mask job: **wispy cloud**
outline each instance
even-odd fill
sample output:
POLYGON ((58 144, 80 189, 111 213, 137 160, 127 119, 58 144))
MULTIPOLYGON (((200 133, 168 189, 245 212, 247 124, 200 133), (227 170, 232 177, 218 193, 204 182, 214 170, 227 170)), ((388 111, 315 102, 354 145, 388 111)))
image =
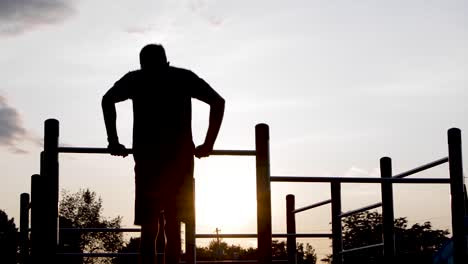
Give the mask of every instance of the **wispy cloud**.
POLYGON ((0 146, 4 146, 8 148, 12 153, 19 154, 23 154, 28 152, 18 147, 18 142, 25 140, 30 141, 38 145, 40 144, 40 140, 34 138, 28 134, 27 130, 23 127, 20 115, 18 111, 13 107, 9 105, 5 97, 0 95, 0 146))
POLYGON ((77 1, 65 0, 0 0, 0 36, 15 36, 34 29, 42 25, 49 25, 61 23, 75 13, 74 5, 77 1))
POLYGON ((213 12, 210 12, 208 2, 205 0, 190 0, 188 5, 190 10, 198 15, 212 26, 221 26, 224 21, 221 17, 213 12))

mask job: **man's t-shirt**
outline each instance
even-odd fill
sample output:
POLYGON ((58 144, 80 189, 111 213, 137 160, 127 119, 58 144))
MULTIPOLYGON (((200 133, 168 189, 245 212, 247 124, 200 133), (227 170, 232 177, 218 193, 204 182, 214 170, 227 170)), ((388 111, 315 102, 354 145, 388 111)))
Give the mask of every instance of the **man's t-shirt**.
POLYGON ((208 103, 220 97, 205 81, 189 70, 173 67, 169 67, 166 72, 162 73, 139 70, 130 72, 123 76, 107 93, 118 101, 123 101, 129 99, 133 101, 134 120, 133 133, 133 147, 135 157, 154 157, 173 160, 188 156, 193 157, 194 146, 191 128, 191 98, 195 98, 208 103))

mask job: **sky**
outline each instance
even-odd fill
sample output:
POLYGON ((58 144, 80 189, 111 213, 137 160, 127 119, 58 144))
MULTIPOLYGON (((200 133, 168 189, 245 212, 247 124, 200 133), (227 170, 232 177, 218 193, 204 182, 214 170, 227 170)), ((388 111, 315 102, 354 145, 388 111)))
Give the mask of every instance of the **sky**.
MULTIPOLYGON (((61 145, 105 147, 107 143, 100 103, 103 94, 125 73, 139 68, 138 53, 148 43, 164 44, 171 65, 192 70, 211 85, 226 101, 225 117, 215 149, 254 149, 254 124, 266 123, 270 126, 271 173, 275 176, 379 176, 379 158, 391 156, 395 174, 448 155, 446 131, 453 126, 468 131, 468 49, 468 2, 452 0, 440 1, 418 0, 370 1, 266 1, 162 0, 158 1, 24 0, 0 0, 0 161, 1 167, 0 208, 19 221, 19 193, 30 191, 30 176, 39 172, 39 156, 42 146, 44 120, 52 117, 61 121, 61 145)), ((197 233, 213 233, 216 227, 223 233, 254 233, 256 229, 255 192, 255 161, 248 157, 210 157, 196 162, 197 233)), ((104 215, 108 217, 123 216, 123 226, 131 226, 133 219, 133 161, 105 155, 67 155, 60 156, 60 189, 73 191, 89 187, 103 198, 104 215)), ((446 185, 394 185, 395 217, 408 217, 410 223, 430 221, 438 228, 450 229, 449 191, 446 185)), ((328 184, 296 184, 272 183, 273 232, 285 233, 285 195, 295 193, 297 208, 330 198, 328 184)), ((343 211, 379 202, 379 185, 346 184, 343 188, 343 211)), ((297 215, 298 232, 330 232, 330 208, 326 206, 297 215)), ((131 101, 117 105, 119 137, 124 145, 131 146, 132 115, 131 101)), ((202 144, 207 127, 209 108, 202 103, 193 101, 193 123, 194 143, 202 144)), ((444 165, 413 177, 448 177, 448 166, 444 165)), ((320 256, 330 251, 327 240, 314 244, 320 256)))

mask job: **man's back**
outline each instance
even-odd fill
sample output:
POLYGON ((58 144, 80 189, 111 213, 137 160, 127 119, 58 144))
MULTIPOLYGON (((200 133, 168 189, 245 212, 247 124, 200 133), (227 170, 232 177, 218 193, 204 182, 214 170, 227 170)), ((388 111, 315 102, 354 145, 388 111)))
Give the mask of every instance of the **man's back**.
POLYGON ((135 153, 148 154, 170 158, 182 152, 192 155, 194 147, 191 128, 191 98, 196 98, 204 101, 217 95, 208 84, 197 76, 192 71, 169 66, 166 72, 157 72, 138 70, 130 72, 120 79, 109 92, 123 100, 132 98, 134 113, 133 146, 135 153))

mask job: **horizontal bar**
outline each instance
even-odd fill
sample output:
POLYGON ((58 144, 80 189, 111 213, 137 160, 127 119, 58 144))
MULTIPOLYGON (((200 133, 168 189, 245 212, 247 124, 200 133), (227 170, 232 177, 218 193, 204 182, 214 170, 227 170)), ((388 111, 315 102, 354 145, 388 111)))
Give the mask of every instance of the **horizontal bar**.
POLYGON ((139 232, 142 230, 139 228, 60 228, 59 231, 72 232, 112 232, 116 233, 121 232, 139 232))
POLYGON ((379 203, 372 204, 368 206, 367 206, 357 209, 346 212, 339 215, 341 217, 345 217, 362 212, 366 211, 382 206, 382 204, 381 202, 377 202, 379 203))
POLYGON ((399 174, 398 174, 392 177, 394 178, 403 178, 417 173, 431 168, 445 163, 449 161, 448 157, 446 157, 441 159, 440 159, 424 165, 418 167, 399 174))
MULTIPOLYGON (((84 147, 59 147, 58 150, 59 153, 73 153, 80 154, 78 153, 85 154, 110 154, 109 150, 106 148, 84 147)), ((209 155, 220 155, 241 156, 255 156, 257 151, 253 150, 213 150, 213 152, 209 155)), ((126 149, 126 153, 128 154, 132 154, 133 153, 133 149, 126 149)))
POLYGON ((131 256, 137 256, 140 254, 138 253, 132 252, 134 253, 112 253, 114 252, 108 253, 101 252, 97 253, 80 253, 76 252, 78 253, 56 253, 57 256, 72 257, 112 257, 131 256))
MULTIPOLYGON (((70 232, 139 232, 142 230, 139 228, 60 228, 59 231, 70 232)), ((253 238, 257 238, 257 234, 199 234, 195 234, 196 238, 253 238)), ((331 234, 323 234, 307 233, 302 234, 272 234, 272 237, 292 237, 290 236, 297 237, 331 237, 331 234)))
POLYGON ((383 243, 379 243, 379 244, 370 245, 357 248, 350 249, 341 251, 340 253, 343 254, 345 254, 358 251, 371 249, 379 247, 383 247, 384 244, 383 243))
POLYGON ((447 178, 387 178, 365 177, 310 177, 306 177, 284 176, 273 176, 269 178, 271 182, 331 182, 354 183, 380 183, 384 182, 399 183, 415 183, 422 184, 420 183, 435 184, 446 184, 451 181, 447 178))
POLYGON ((321 206, 326 204, 331 203, 331 199, 327 199, 329 200, 325 200, 311 205, 296 209, 291 212, 293 213, 297 213, 311 209, 321 206))
MULTIPOLYGON (((137 256, 140 254, 138 253, 58 253, 55 255, 65 257, 111 257, 132 256, 137 256)), ((216 260, 214 261, 196 261, 197 264, 251 264, 255 264, 259 262, 256 260, 216 260)), ((271 262, 276 263, 281 263, 288 264, 287 260, 274 260, 271 262)), ((185 261, 180 261, 181 264, 186 263, 185 261)))

